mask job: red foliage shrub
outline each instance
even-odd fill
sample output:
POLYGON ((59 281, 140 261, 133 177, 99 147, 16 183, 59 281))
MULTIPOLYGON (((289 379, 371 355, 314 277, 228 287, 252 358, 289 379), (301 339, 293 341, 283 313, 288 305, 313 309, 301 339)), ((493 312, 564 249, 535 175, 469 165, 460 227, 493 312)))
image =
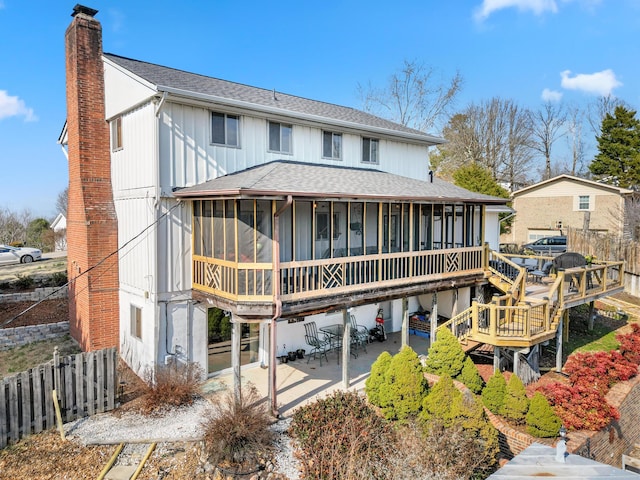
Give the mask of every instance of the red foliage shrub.
POLYGON ((577 386, 583 386, 587 388, 594 388, 601 392, 603 395, 607 393, 611 386, 618 382, 627 380, 634 376, 638 373, 638 365, 631 362, 618 351, 611 351, 609 352, 580 352, 572 354, 566 362, 564 370, 571 375, 569 379, 572 385, 577 386))
POLYGON ((636 365, 640 365, 640 325, 634 322, 631 326, 632 330, 630 333, 617 335, 616 338, 620 344, 619 349, 621 353, 627 360, 636 364, 636 365))
POLYGON ((547 398, 567 429, 578 429, 599 430, 605 427, 612 420, 617 420, 620 415, 617 409, 607 403, 601 390, 592 386, 581 384, 571 386, 559 383, 543 385, 540 390, 547 398))

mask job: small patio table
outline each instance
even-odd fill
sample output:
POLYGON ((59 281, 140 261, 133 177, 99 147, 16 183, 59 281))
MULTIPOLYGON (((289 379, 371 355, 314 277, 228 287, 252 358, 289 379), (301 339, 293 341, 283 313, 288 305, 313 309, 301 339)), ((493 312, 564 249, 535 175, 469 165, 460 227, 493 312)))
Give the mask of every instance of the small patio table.
MULTIPOLYGON (((342 347, 342 343, 344 332, 344 328, 343 324, 333 324, 323 327, 319 327, 319 330, 326 334, 329 338, 332 349, 339 353, 339 352, 342 347)), ((356 358, 358 356, 354 349, 350 349, 350 353, 356 358)))

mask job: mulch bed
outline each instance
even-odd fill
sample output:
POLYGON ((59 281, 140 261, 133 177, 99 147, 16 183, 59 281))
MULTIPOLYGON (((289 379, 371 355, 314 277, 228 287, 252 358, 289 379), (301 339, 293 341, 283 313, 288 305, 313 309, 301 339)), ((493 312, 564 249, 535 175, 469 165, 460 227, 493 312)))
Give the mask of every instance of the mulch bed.
MULTIPOLYGON (((0 328, 5 328, 63 322, 69 320, 69 308, 67 299, 53 299, 51 300, 45 300, 27 312, 17 318, 10 323, 0 328)), ((0 303, 0 325, 24 311, 36 303, 29 301, 23 301, 21 302, 12 302, 0 303)))

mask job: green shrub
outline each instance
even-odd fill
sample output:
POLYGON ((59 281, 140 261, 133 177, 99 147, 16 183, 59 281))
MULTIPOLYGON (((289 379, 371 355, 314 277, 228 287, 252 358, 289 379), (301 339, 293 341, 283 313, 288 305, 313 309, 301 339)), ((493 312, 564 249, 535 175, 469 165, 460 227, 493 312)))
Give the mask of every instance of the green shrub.
POLYGON ((49 283, 51 286, 58 287, 65 285, 68 281, 67 273, 66 271, 63 271, 59 272, 55 272, 49 276, 49 283))
POLYGON ((368 399, 371 404, 379 407, 381 406, 380 395, 380 389, 385 381, 385 374, 392 360, 390 352, 384 351, 378 357, 371 367, 370 375, 365 382, 365 391, 368 399))
POLYGON ((451 426, 456 418, 461 415, 462 405, 462 394, 455 386, 452 379, 447 375, 443 375, 433 386, 423 401, 422 410, 419 415, 420 420, 425 422, 437 420, 441 422, 446 427, 451 426))
POLYGON ((456 378, 460 373, 463 367, 463 363, 465 358, 465 354, 461 347, 457 338, 446 328, 442 328, 437 331, 437 339, 429 349, 426 361, 425 370, 430 373, 438 375, 448 375, 452 378, 456 378))
POLYGON ((421 364, 417 354, 408 346, 404 346, 398 354, 394 355, 385 373, 385 381, 380 387, 379 391, 380 405, 384 414, 387 419, 403 421, 419 413, 424 398, 428 392, 428 384, 424 376, 421 364))
POLYGON ((218 408, 202 424, 204 435, 204 446, 205 452, 210 462, 215 465, 224 465, 230 471, 234 466, 239 471, 244 471, 265 464, 275 447, 275 433, 269 428, 272 422, 267 405, 262 399, 253 385, 243 388, 241 399, 236 399, 232 391, 226 392, 215 404, 218 408))
POLYGON ((481 393, 484 386, 484 381, 481 376, 476 365, 468 355, 464 361, 463 367, 458 379, 460 381, 470 389, 473 393, 477 394, 481 393))
POLYGON ((530 402, 529 409, 526 416, 527 432, 536 437, 544 438, 556 436, 561 426, 561 421, 552 408, 544 395, 540 392, 536 392, 530 402))
POLYGON ((389 466, 386 453, 395 451, 395 438, 394 429, 369 406, 364 398, 355 392, 336 391, 331 395, 301 407, 294 412, 289 431, 299 446, 299 458, 303 466, 305 479, 384 479, 389 466))
POLYGON ((513 421, 518 425, 524 423, 529 406, 529 400, 526 395, 526 391, 524 385, 517 375, 513 374, 510 378, 506 388, 502 407, 500 411, 504 417, 513 421))
POLYGON ((502 373, 498 370, 491 376, 482 392, 482 400, 485 406, 492 412, 496 414, 500 414, 504 400, 506 389, 506 382, 502 373))
POLYGON ((144 413, 152 413, 158 411, 167 406, 174 406, 191 405, 199 392, 200 382, 203 377, 202 367, 195 363, 184 363, 176 361, 167 365, 158 367, 154 373, 150 368, 145 372, 144 379, 147 386, 142 398, 141 409, 144 413))
POLYGON ((27 275, 17 274, 15 275, 17 279, 14 283, 14 286, 19 289, 24 290, 29 289, 33 287, 35 283, 35 281, 32 276, 27 275))

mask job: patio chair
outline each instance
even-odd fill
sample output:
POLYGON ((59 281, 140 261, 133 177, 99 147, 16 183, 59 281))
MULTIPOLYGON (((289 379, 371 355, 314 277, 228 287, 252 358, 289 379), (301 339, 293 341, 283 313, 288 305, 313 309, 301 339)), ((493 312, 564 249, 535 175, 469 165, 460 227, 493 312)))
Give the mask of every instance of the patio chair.
POLYGON ((307 356, 307 362, 308 364, 312 355, 315 360, 317 354, 320 358, 320 366, 322 366, 322 356, 324 356, 328 364, 327 352, 331 349, 331 341, 324 336, 320 338, 317 327, 315 322, 304 323, 305 331, 305 341, 307 345, 311 347, 311 349, 307 356))
POLYGON ((362 347, 365 353, 367 353, 366 346, 369 340, 369 330, 365 326, 357 325, 356 319, 354 315, 350 315, 351 329, 352 345, 356 348, 362 347))

